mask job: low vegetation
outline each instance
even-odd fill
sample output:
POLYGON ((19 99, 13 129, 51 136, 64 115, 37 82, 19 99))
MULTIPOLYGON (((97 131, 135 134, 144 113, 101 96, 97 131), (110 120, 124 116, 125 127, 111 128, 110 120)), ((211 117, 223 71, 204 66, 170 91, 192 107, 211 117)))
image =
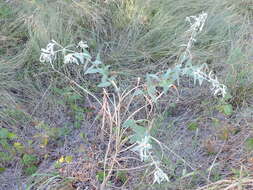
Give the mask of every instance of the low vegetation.
POLYGON ((251 0, 198 1, 192 0, 124 0, 59 0, 49 1, 29 0, 17 1, 0 0, 0 170, 0 189, 45 190, 106 189, 173 189, 216 190, 253 189, 252 167, 253 161, 253 115, 253 48, 253 4, 251 0))

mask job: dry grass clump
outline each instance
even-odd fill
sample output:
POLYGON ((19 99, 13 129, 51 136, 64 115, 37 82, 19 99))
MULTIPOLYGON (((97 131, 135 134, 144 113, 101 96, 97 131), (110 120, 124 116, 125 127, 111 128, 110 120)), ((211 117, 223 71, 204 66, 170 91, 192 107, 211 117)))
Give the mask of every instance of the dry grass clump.
POLYGON ((242 177, 244 178, 234 179, 228 179, 220 180, 216 182, 205 186, 197 189, 198 190, 251 190, 253 187, 253 177, 242 177))

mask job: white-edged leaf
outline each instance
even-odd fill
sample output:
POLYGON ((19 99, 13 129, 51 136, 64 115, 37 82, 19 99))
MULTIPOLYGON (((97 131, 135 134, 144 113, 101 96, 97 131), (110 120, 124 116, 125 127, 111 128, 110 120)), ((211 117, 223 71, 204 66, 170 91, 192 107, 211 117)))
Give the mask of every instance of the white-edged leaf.
POLYGON ((107 81, 103 82, 102 81, 99 85, 98 83, 98 87, 103 88, 107 87, 111 85, 111 83, 107 81))
POLYGON ((130 119, 126 121, 123 123, 123 128, 129 128, 130 126, 130 128, 135 125, 136 125, 135 121, 132 119, 130 119))
POLYGON ((91 74, 100 73, 101 69, 96 68, 92 67, 90 67, 90 69, 89 67, 85 73, 86 74, 91 74))

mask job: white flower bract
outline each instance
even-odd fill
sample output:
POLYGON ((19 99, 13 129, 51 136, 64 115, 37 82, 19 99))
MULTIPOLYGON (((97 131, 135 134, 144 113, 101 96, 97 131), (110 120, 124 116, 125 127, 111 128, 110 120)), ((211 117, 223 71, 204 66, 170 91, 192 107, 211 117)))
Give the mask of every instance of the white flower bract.
POLYGON ((202 30, 206 21, 208 15, 206 14, 208 13, 202 13, 197 16, 192 16, 186 17, 186 21, 190 23, 190 25, 191 25, 189 30, 187 31, 189 32, 193 32, 193 31, 197 33, 200 33, 202 30))
POLYGON ((44 62, 48 63, 52 63, 55 60, 56 56, 54 49, 55 44, 53 40, 52 42, 51 42, 47 45, 46 49, 42 48, 41 51, 40 60, 39 58, 40 62, 44 63, 44 62))
POLYGON ((186 49, 183 55, 183 59, 184 61, 187 57, 192 58, 191 52, 190 50, 194 43, 195 41, 196 43, 196 38, 197 34, 199 34, 202 30, 206 21, 208 14, 206 13, 202 13, 197 16, 192 16, 186 17, 186 21, 190 23, 190 29, 186 31, 186 33, 190 33, 190 38, 187 44, 183 44, 183 46, 186 46, 186 49))
POLYGON ((79 65, 79 63, 83 64, 84 60, 83 54, 81 53, 70 53, 64 56, 64 64, 73 63, 79 65))
POLYGON ((80 41, 77 46, 78 47, 79 47, 83 50, 87 49, 89 47, 86 41, 84 42, 85 41, 80 41))
POLYGON ((170 182, 169 181, 169 179, 166 173, 162 172, 164 171, 158 167, 156 167, 154 174, 154 179, 153 184, 157 183, 160 184, 164 181, 170 182))
MULTIPOLYGON (((196 67, 189 64, 188 66, 180 68, 182 73, 183 74, 187 73, 194 77, 194 83, 195 85, 197 80, 198 81, 200 85, 201 85, 204 80, 212 84, 211 91, 212 91, 214 96, 219 95, 220 95, 224 98, 226 94, 227 87, 223 84, 220 83, 217 78, 213 73, 212 71, 208 73, 208 71, 207 73, 208 68, 204 63, 203 66, 196 67)), ((190 33, 190 38, 187 44, 183 44, 186 48, 182 56, 182 59, 181 66, 183 66, 182 63, 186 60, 190 60, 190 63, 192 58, 191 51, 191 49, 193 45, 196 41, 196 36, 202 31, 208 15, 207 13, 202 13, 196 16, 192 16, 186 17, 186 21, 190 23, 190 29, 186 31, 188 32, 186 33, 190 33)))
POLYGON ((226 94, 227 88, 225 85, 220 83, 215 75, 211 72, 210 71, 208 78, 208 80, 212 85, 211 91, 212 90, 214 95, 217 96, 215 95, 220 95, 224 98, 226 94))
POLYGON ((160 162, 155 160, 154 159, 151 152, 152 146, 150 143, 150 138, 152 138, 148 135, 146 135, 141 141, 137 141, 137 146, 133 148, 134 151, 138 151, 141 159, 141 161, 148 161, 146 160, 153 161, 149 164, 155 166, 154 177, 153 185, 155 183, 161 184, 163 181, 169 181, 169 179, 166 173, 164 173, 162 169, 159 166, 160 162))
POLYGON ((73 53, 69 54, 68 54, 64 56, 64 64, 73 63, 79 64, 76 59, 76 58, 73 57, 73 53))
POLYGON ((203 71, 203 67, 202 67, 195 68, 191 67, 194 80, 194 84, 198 79, 200 86, 202 83, 204 79, 212 85, 211 90, 212 91, 214 96, 220 95, 224 98, 227 92, 226 93, 227 87, 223 84, 221 84, 218 80, 217 76, 214 75, 212 71, 211 71, 207 74, 203 71))
POLYGON ((135 151, 138 151, 140 156, 141 161, 145 161, 148 160, 149 156, 149 152, 152 147, 152 146, 149 142, 150 138, 149 136, 145 136, 141 141, 137 141, 137 143, 138 145, 132 149, 135 151))

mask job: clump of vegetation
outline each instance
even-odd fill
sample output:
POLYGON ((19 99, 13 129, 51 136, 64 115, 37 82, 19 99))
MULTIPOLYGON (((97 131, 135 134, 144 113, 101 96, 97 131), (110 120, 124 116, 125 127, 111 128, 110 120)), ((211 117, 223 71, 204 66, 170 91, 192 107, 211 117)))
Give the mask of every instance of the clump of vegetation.
POLYGON ((252 39, 252 14, 250 1, 174 1, 157 0, 95 1, 14 1, 0 1, 0 47, 0 91, 0 172, 5 180, 0 188, 11 189, 20 187, 28 189, 60 189, 65 186, 70 189, 115 189, 119 188, 132 189, 229 189, 249 186, 252 180, 247 173, 250 167, 252 148, 252 132, 250 116, 252 112, 252 71, 251 67, 252 51, 251 45, 252 39), (12 182, 9 175, 14 169, 18 180, 12 182))

